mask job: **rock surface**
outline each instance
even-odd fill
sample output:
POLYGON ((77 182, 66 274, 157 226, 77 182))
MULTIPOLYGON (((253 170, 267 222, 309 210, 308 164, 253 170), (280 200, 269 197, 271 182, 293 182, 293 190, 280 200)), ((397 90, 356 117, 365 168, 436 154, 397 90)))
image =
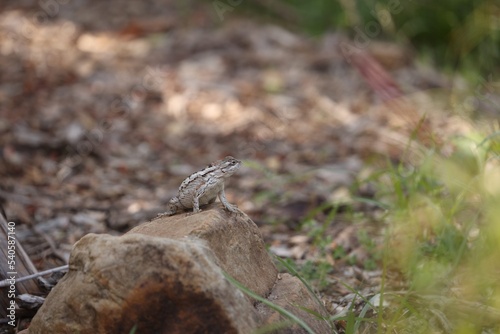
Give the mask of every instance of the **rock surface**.
MULTIPOLYGON (((300 305, 321 314, 321 310, 298 279, 287 275, 278 280, 277 271, 265 248, 257 226, 244 214, 230 214, 216 204, 195 215, 180 214, 172 217, 159 218, 134 228, 124 236, 118 237, 103 235, 89 234, 76 243, 71 254, 69 272, 50 293, 45 303, 33 319, 28 334, 49 333, 129 333, 135 328, 137 333, 249 333, 264 324, 282 320, 278 314, 246 297, 242 292, 225 280, 223 270, 249 288, 264 297, 270 296, 272 301, 298 315, 318 333, 330 332, 324 323, 293 305, 300 305)), ((281 331, 285 333, 303 333, 302 329, 296 326, 281 331)))
POLYGON ((257 326, 256 318, 252 306, 241 293, 225 280, 220 269, 216 266, 213 258, 201 241, 182 242, 170 239, 152 238, 148 236, 133 234, 118 237, 90 234, 79 240, 72 252, 69 272, 57 285, 49 295, 45 303, 34 318, 29 329, 29 333, 129 333, 137 325, 136 333, 180 333, 209 332, 215 328, 225 333, 247 333, 257 326))
POLYGON ((169 217, 158 218, 146 224, 140 225, 131 230, 126 234, 137 233, 151 236, 184 240, 202 239, 206 241, 208 246, 215 255, 221 268, 238 281, 251 290, 263 297, 268 295, 275 283, 278 272, 266 249, 260 231, 253 221, 246 214, 231 214, 221 208, 219 204, 212 204, 200 214, 189 214, 184 213, 169 217))

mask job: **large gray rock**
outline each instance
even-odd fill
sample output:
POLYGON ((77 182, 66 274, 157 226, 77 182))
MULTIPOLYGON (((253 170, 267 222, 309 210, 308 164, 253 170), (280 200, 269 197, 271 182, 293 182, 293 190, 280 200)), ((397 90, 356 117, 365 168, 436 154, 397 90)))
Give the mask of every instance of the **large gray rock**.
POLYGON ((69 272, 50 293, 45 303, 34 318, 29 328, 29 334, 41 333, 102 333, 108 334, 129 333, 136 326, 136 333, 201 333, 205 332, 236 333, 248 333, 257 326, 257 319, 253 308, 244 295, 225 280, 219 267, 215 265, 214 257, 202 242, 193 240, 186 242, 169 239, 164 239, 135 234, 118 237, 90 234, 81 239, 75 246, 71 255, 69 272))
MULTIPOLYGON (((130 333, 134 327, 137 333, 249 333, 264 324, 281 320, 278 315, 247 297, 235 287, 226 281, 222 272, 226 272, 247 287, 263 297, 271 297, 273 301, 295 313, 319 333, 327 333, 325 323, 293 305, 308 307, 318 313, 322 311, 299 280, 288 275, 277 281, 277 270, 267 252, 257 226, 244 214, 231 214, 221 208, 219 204, 214 204, 200 213, 192 215, 182 214, 156 219, 135 228, 122 237, 89 234, 76 243, 71 254, 69 272, 51 292, 29 327, 28 334, 49 333, 130 333)), ((301 333, 302 329, 296 326, 287 329, 285 333, 301 333)))
POLYGON ((139 225, 127 233, 138 233, 158 237, 186 240, 201 239, 206 241, 208 247, 215 255, 221 268, 238 281, 251 290, 264 297, 268 295, 275 283, 278 272, 265 247, 260 231, 253 221, 246 214, 231 214, 222 208, 218 202, 198 214, 180 214, 170 217, 164 217, 156 219, 146 224, 139 225))

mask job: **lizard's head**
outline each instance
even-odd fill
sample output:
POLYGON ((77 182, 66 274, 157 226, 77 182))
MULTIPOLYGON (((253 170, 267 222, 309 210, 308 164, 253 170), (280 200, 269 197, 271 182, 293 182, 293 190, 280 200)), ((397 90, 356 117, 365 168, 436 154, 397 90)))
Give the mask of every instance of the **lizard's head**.
POLYGON ((241 161, 234 158, 230 156, 225 157, 220 163, 220 169, 225 177, 228 177, 232 175, 239 169, 241 165, 241 161))

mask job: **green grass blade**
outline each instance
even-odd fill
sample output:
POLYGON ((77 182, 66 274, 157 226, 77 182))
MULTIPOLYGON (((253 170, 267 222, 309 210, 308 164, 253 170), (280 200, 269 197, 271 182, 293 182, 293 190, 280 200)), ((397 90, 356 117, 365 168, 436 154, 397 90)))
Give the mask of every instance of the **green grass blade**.
POLYGON ((313 297, 321 308, 326 312, 328 312, 327 311, 321 300, 319 299, 313 290, 310 284, 291 266, 285 261, 279 257, 277 255, 276 257, 277 261, 285 267, 292 275, 296 277, 306 286, 307 290, 311 293, 313 297))

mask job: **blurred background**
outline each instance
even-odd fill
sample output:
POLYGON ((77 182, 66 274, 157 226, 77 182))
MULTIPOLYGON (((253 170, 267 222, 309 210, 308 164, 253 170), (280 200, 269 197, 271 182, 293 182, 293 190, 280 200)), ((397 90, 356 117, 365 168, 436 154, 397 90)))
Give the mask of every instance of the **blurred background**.
POLYGON ((497 202, 500 186, 498 167, 498 123, 500 100, 500 3, 490 0, 409 1, 405 0, 215 1, 148 0, 143 2, 78 0, 4 1, 0 5, 0 202, 9 220, 16 222, 16 235, 39 270, 66 264, 72 245, 88 232, 120 234, 162 212, 184 177, 229 154, 244 161, 244 167, 226 184, 226 196, 258 224, 272 253, 284 259, 318 291, 340 332, 366 331, 492 333, 498 331, 500 236, 497 202), (373 296, 391 301, 377 304, 373 296), (478 306, 489 308, 476 314, 478 306))

